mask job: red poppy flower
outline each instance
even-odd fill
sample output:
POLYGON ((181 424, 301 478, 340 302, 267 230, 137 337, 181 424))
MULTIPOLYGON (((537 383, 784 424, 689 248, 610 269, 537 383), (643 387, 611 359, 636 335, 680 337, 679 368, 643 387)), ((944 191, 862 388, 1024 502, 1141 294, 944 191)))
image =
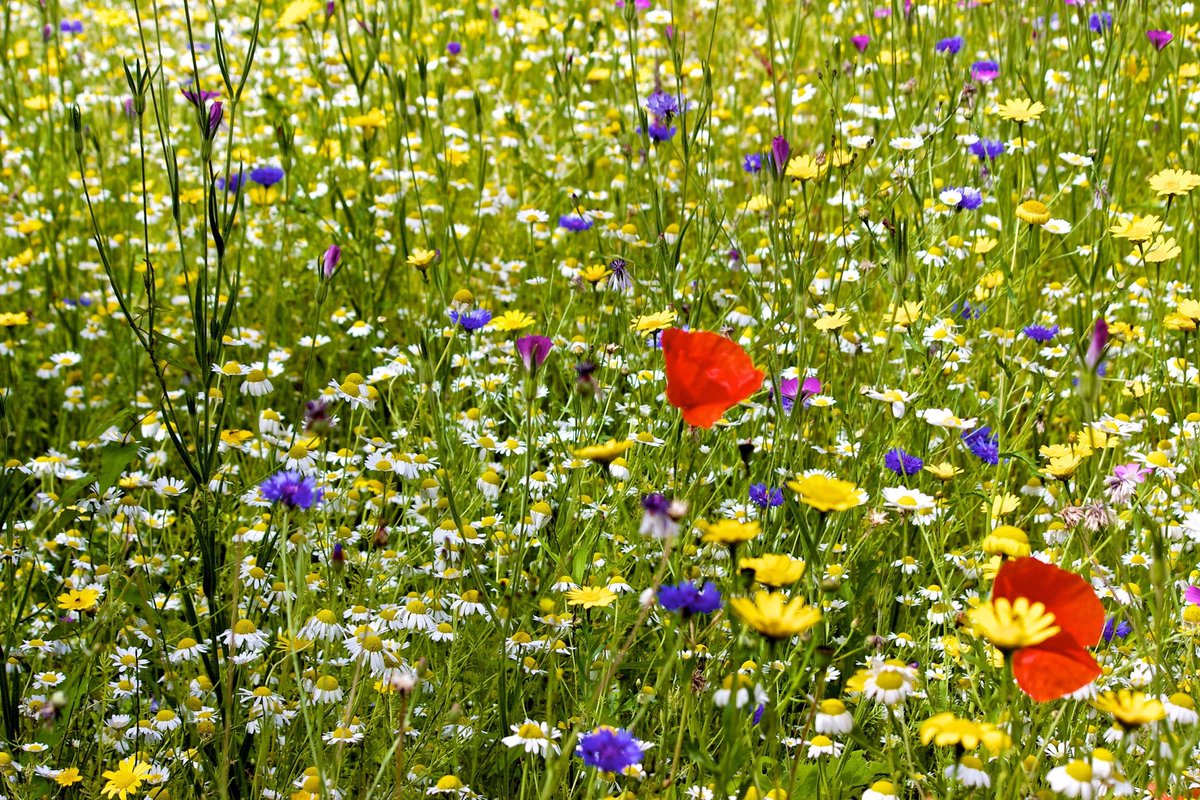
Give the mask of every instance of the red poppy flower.
POLYGON ((739 345, 715 333, 704 331, 689 332, 673 327, 662 334, 662 348, 665 360, 668 402, 681 410, 685 421, 691 425, 709 428, 729 409, 751 396, 761 385, 765 374, 755 368, 750 358, 739 345))
POLYGON ((997 575, 992 594, 993 603, 1001 597, 1014 604, 1022 597, 1030 604, 1041 603, 1047 614, 1054 614, 1053 624, 1059 631, 1043 641, 1016 649, 1011 655, 1014 676, 1021 689, 1037 702, 1044 702, 1062 697, 1085 686, 1100 674, 1101 669, 1087 648, 1099 643, 1104 623, 1103 607, 1090 585, 1080 576, 1030 557, 1004 562, 997 575))

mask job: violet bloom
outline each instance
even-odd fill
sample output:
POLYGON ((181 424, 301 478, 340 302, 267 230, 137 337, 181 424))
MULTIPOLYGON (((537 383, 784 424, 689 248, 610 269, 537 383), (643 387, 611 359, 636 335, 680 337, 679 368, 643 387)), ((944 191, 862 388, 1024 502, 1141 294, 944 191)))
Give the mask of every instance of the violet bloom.
POLYGON ((965 210, 969 211, 978 209, 982 205, 983 201, 981 192, 977 189, 970 187, 963 187, 957 190, 961 196, 955 207, 958 210, 965 210))
POLYGON ((333 243, 325 252, 322 257, 322 270, 323 274, 326 279, 331 278, 340 263, 342 253, 341 248, 337 245, 333 243))
POLYGON ((894 448, 885 454, 884 462, 885 467, 899 476, 909 476, 920 472, 924 465, 923 460, 919 457, 908 453, 900 448, 894 448))
POLYGON ((960 52, 964 44, 964 40, 962 36, 955 36, 942 39, 936 43, 935 48, 936 52, 953 56, 960 52))
POLYGON ((1089 18, 1089 28, 1095 33, 1100 34, 1113 28, 1113 18, 1111 13, 1105 11, 1091 14, 1089 18))
POLYGON ((214 182, 217 189, 225 191, 236 192, 241 187, 243 180, 243 176, 240 172, 227 177, 217 177, 214 182))
POLYGON ((589 230, 593 225, 593 221, 589 218, 581 214, 574 213, 560 216, 559 221, 559 226, 567 231, 576 232, 581 232, 589 230))
POLYGON ((60 23, 60 30, 64 33, 82 34, 83 30, 83 25, 82 21, 76 20, 65 20, 60 23))
POLYGON ((851 36, 851 42, 860 54, 865 52, 867 49, 871 40, 869 35, 862 34, 860 35, 851 36))
POLYGON ((790 154, 790 145, 787 139, 782 136, 777 136, 772 139, 771 150, 774 165, 778 174, 782 175, 785 172, 790 154))
POLYGON ((1005 146, 1004 142, 1000 140, 978 139, 968 147, 969 152, 981 159, 993 160, 1005 152, 1005 146))
POLYGON ((671 140, 677 132, 677 127, 666 124, 661 122, 657 120, 649 124, 647 132, 651 140, 657 143, 671 140))
POLYGON ((1043 344, 1053 340, 1059 331, 1059 325, 1054 325, 1049 327, 1038 325, 1032 325, 1023 328, 1022 333, 1028 338, 1038 343, 1043 344))
POLYGON ((677 535, 679 530, 678 519, 682 514, 665 495, 656 492, 645 495, 642 499, 643 516, 639 529, 640 534, 664 541, 672 539, 677 535))
POLYGON ((754 483, 749 488, 749 498, 754 505, 762 509, 780 506, 784 504, 785 499, 782 490, 778 488, 772 488, 762 483, 754 483))
POLYGON ((485 309, 474 309, 461 314, 455 310, 448 311, 451 321, 455 324, 461 325, 467 332, 474 332, 486 326, 491 320, 493 316, 491 312, 485 309))
POLYGON ((263 187, 268 188, 280 182, 285 176, 284 170, 275 166, 266 166, 256 168, 250 171, 249 175, 249 179, 263 187))
POLYGON ((460 43, 456 41, 450 41, 446 48, 449 55, 453 56, 457 56, 461 53, 462 47, 460 43))
POLYGON ((664 121, 669 122, 672 117, 679 113, 679 104, 677 99, 673 96, 668 94, 660 89, 657 89, 648 96, 646 103, 647 108, 655 117, 664 118, 664 121))
POLYGON ((1184 600, 1189 604, 1196 605, 1200 605, 1200 587, 1189 585, 1185 591, 1184 600))
POLYGON ((999 461, 999 446, 998 439, 993 433, 990 427, 985 426, 969 432, 964 432, 961 436, 962 441, 973 454, 982 461, 991 465, 997 465, 999 461))
POLYGON ((802 387, 799 378, 785 379, 780 382, 779 387, 782 404, 785 412, 790 414, 798 394, 802 403, 806 404, 810 398, 821 392, 822 387, 819 379, 815 377, 805 377, 802 387))
POLYGON ((581 737, 576 753, 586 765, 597 768, 605 772, 618 773, 641 762, 643 754, 641 743, 627 731, 606 726, 600 726, 592 732, 581 737))
POLYGON ((1118 621, 1117 617, 1108 617, 1102 630, 1102 637, 1105 643, 1111 643, 1114 637, 1122 639, 1126 637, 1132 632, 1133 628, 1132 624, 1126 620, 1122 620, 1118 621))
POLYGON ((998 77, 1000 73, 998 63, 990 60, 982 60, 972 64, 970 72, 972 80, 979 82, 986 83, 991 81, 998 77))
POLYGON ((1089 369, 1096 370, 1102 359, 1109 339, 1108 326, 1104 318, 1100 316, 1095 323, 1090 344, 1084 359, 1084 363, 1089 369))
POLYGON ((547 337, 538 335, 527 335, 516 340, 516 348, 527 371, 534 374, 545 360, 553 347, 553 341, 547 337))
POLYGON ((220 96, 220 91, 214 91, 194 90, 187 88, 181 88, 182 95, 191 103, 196 106, 200 106, 203 103, 216 98, 220 96))
POLYGON ((223 105, 221 101, 216 101, 210 106, 209 111, 207 125, 207 134, 209 138, 214 137, 218 130, 223 117, 223 105))
POLYGON ((280 471, 260 483, 259 490, 264 498, 274 503, 280 503, 290 508, 306 510, 321 501, 323 491, 317 487, 314 479, 298 471, 280 471))
POLYGON ((1160 30, 1148 30, 1146 33, 1148 40, 1155 46, 1158 51, 1162 51, 1173 39, 1173 35, 1170 31, 1160 30))
POLYGON ((696 614, 710 614, 721 608, 722 597, 715 584, 706 581, 701 587, 690 581, 684 581, 675 586, 667 585, 660 586, 657 592, 658 602, 665 610, 679 612, 685 619, 696 614))
POLYGON ((745 156, 743 163, 743 167, 744 171, 750 174, 757 174, 762 168, 762 155, 757 153, 753 153, 745 156))

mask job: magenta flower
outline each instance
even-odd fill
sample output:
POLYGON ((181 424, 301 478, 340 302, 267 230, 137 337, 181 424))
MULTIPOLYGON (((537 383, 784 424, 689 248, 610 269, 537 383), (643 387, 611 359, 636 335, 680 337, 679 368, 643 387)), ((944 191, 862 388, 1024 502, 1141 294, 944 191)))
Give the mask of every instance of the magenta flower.
POLYGON ((322 268, 325 279, 331 278, 340 263, 342 251, 340 247, 333 243, 325 252, 322 258, 322 268))
POLYGON ((860 53, 865 53, 870 43, 870 35, 856 35, 851 37, 851 42, 860 53))
POLYGON ((1162 51, 1170 42, 1173 38, 1173 34, 1169 31, 1161 30, 1147 30, 1146 35, 1150 42, 1155 46, 1158 51, 1162 51))
POLYGON ((1185 591, 1185 601, 1190 604, 1196 605, 1200 605, 1200 587, 1192 585, 1189 585, 1185 591))
POLYGON ((772 157, 777 173, 783 174, 786 168, 790 154, 790 145, 787 139, 782 136, 777 136, 773 138, 771 147, 772 157))
POLYGON ((1136 462, 1132 462, 1127 464, 1117 465, 1113 470, 1114 477, 1122 481, 1140 484, 1144 482, 1146 478, 1150 473, 1149 469, 1136 462))
POLYGON ((528 335, 518 339, 515 345, 527 370, 534 374, 545 360, 553 347, 553 341, 547 337, 538 335, 528 335))
POLYGON ((790 413, 798 396, 802 403, 806 403, 810 398, 821 392, 822 386, 820 380, 815 377, 805 377, 802 386, 799 378, 787 379, 780 381, 779 388, 782 404, 785 412, 790 413))
POLYGON ((1095 370, 1102 358, 1109 339, 1108 326, 1104 318, 1100 317, 1095 321, 1091 342, 1084 359, 1086 366, 1090 369, 1095 370))

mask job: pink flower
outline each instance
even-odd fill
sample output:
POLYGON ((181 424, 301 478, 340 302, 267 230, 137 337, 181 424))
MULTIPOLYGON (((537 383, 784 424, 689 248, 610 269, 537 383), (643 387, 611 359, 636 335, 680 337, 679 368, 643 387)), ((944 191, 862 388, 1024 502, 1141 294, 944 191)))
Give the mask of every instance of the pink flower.
POLYGON ((1147 30, 1146 35, 1150 42, 1155 46, 1158 51, 1162 51, 1170 42, 1174 38, 1171 32, 1163 30, 1147 30))

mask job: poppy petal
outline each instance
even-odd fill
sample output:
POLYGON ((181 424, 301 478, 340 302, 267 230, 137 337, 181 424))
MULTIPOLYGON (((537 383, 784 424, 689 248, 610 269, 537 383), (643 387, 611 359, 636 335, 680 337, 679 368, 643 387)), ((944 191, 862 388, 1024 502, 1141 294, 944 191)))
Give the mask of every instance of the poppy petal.
POLYGON ((1031 602, 1041 602, 1055 617, 1055 623, 1082 646, 1094 646, 1099 642, 1104 624, 1104 608, 1089 583, 1080 576, 1030 557, 1004 562, 997 575, 992 596, 1013 600, 1023 596, 1031 602))
POLYGON ((1013 655, 1013 674, 1020 688, 1036 702, 1045 702, 1060 698, 1085 686, 1101 674, 1101 668, 1089 652, 1078 643, 1069 633, 1062 632, 1037 645, 1021 649, 1013 655))
POLYGON ((704 331, 690 332, 672 327, 663 333, 662 342, 666 371, 668 401, 683 412, 684 419, 691 425, 709 428, 730 408, 752 395, 761 385, 765 374, 755 368, 751 359, 739 345, 715 333, 704 331))

